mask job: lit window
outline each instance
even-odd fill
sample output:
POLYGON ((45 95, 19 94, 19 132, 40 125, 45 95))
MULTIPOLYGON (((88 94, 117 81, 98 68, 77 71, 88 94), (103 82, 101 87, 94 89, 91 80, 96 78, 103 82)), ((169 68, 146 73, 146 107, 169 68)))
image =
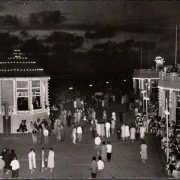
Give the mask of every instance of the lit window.
POLYGON ((41 107, 41 103, 40 88, 40 80, 33 80, 32 83, 32 99, 33 109, 40 109, 41 107))
POLYGON ((28 87, 29 89, 28 85, 28 81, 17 81, 17 107, 18 111, 20 111, 29 110, 28 99, 29 96, 28 87))

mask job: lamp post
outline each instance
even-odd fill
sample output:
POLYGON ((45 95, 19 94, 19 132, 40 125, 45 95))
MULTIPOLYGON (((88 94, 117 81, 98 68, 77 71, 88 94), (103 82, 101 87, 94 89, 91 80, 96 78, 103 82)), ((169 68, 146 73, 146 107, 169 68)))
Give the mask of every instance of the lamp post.
POLYGON ((148 134, 148 127, 149 123, 148 116, 148 99, 149 101, 148 92, 148 85, 146 82, 146 89, 145 94, 146 92, 146 97, 144 97, 144 100, 146 100, 146 121, 147 119, 146 128, 148 134))
POLYGON ((166 110, 164 111, 166 118, 166 130, 167 138, 166 136, 167 140, 167 163, 169 160, 169 134, 168 123, 169 125, 168 120, 168 115, 170 114, 168 110, 167 101, 167 97, 166 100, 166 110))

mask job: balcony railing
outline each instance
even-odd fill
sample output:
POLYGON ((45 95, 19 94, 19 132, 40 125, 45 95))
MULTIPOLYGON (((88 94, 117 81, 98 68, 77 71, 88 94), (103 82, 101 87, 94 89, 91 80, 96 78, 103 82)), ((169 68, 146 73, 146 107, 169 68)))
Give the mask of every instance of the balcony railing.
POLYGON ((157 71, 154 69, 135 69, 133 75, 133 77, 142 78, 158 78, 159 76, 159 71, 157 71))
POLYGON ((159 75, 159 80, 164 81, 180 81, 180 74, 176 73, 175 72, 171 73, 160 72, 159 75))
MULTIPOLYGON (((30 110, 25 111, 21 111, 13 112, 13 106, 10 106, 8 107, 9 109, 8 108, 9 116, 13 115, 13 113, 20 115, 29 114, 30 115, 31 114, 30 110)), ((37 114, 45 112, 49 112, 49 107, 45 107, 47 108, 39 109, 35 109, 33 110, 33 114, 37 114)), ((5 107, 6 106, 2 105, 0 110, 1 110, 0 114, 4 116, 5 114, 5 107)))

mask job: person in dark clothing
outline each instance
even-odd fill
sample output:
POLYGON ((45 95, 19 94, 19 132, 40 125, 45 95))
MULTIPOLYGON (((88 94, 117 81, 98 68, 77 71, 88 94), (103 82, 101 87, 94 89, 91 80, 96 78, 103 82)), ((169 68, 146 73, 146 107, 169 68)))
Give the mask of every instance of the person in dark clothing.
POLYGON ((95 139, 96 135, 96 125, 94 120, 92 124, 91 123, 92 134, 92 138, 95 139))
POLYGON ((92 178, 96 178, 97 176, 97 165, 96 158, 97 157, 93 156, 92 161, 90 165, 91 174, 92 178))
POLYGON ((42 123, 39 123, 38 121, 37 125, 37 129, 39 132, 40 127, 42 130, 42 123))
POLYGON ((123 123, 123 113, 121 109, 119 113, 120 123, 123 123))
POLYGON ((130 111, 129 110, 129 102, 126 102, 125 106, 126 104, 126 112, 130 111))
POLYGON ((14 150, 11 150, 10 157, 10 161, 14 160, 14 157, 18 158, 17 157, 17 155, 16 155, 14 150))
POLYGON ((171 160, 168 165, 167 163, 167 165, 168 175, 171 176, 172 176, 173 169, 174 170, 176 170, 175 166, 175 162, 174 164, 171 160))
POLYGON ((40 145, 43 141, 43 130, 42 126, 41 126, 38 131, 38 141, 40 145))
POLYGON ((71 127, 71 120, 72 116, 71 118, 71 113, 72 112, 68 111, 67 116, 67 123, 68 127, 71 127))
POLYGON ((119 126, 117 129, 117 139, 120 140, 121 138, 121 128, 119 126))
POLYGON ((4 156, 6 152, 6 148, 5 147, 1 153, 2 158, 4 161, 4 156))
POLYGON ((28 131, 27 130, 26 120, 23 120, 22 129, 23 134, 24 133, 28 131))
POLYGON ((47 128, 49 132, 49 136, 51 136, 52 124, 51 120, 49 118, 48 120, 47 123, 48 121, 47 128))
POLYGON ((19 129, 17 129, 17 132, 22 132, 23 133, 27 132, 26 120, 22 120, 21 124, 19 125, 19 129))
POLYGON ((10 157, 9 149, 7 149, 4 155, 4 159, 2 159, 6 162, 5 163, 4 169, 6 173, 7 175, 11 169, 10 162, 11 164, 10 157))
POLYGON ((61 132, 61 142, 64 142, 65 140, 65 135, 64 126, 62 124, 60 128, 61 129, 60 134, 61 132))

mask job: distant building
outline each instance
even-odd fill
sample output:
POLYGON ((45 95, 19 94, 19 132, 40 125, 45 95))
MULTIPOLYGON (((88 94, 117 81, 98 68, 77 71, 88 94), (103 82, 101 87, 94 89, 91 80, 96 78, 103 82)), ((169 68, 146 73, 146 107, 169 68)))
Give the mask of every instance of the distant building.
POLYGON ((38 64, 34 61, 30 60, 26 57, 22 56, 20 50, 15 50, 12 57, 10 57, 4 61, 0 61, 0 133, 6 133, 4 132, 12 133, 16 133, 22 120, 26 120, 27 129, 29 127, 31 121, 35 121, 38 119, 45 119, 49 114, 48 86, 48 81, 50 78, 38 64))
POLYGON ((135 96, 136 98, 140 98, 143 97, 143 94, 146 90, 147 88, 148 96, 149 97, 151 97, 153 95, 158 95, 158 87, 159 71, 157 71, 154 69, 135 69, 133 75, 133 85, 135 96))
POLYGON ((178 73, 170 73, 160 72, 159 77, 159 115, 162 117, 166 117, 165 113, 166 114, 168 115, 169 122, 175 121, 179 126, 180 124, 180 74, 178 73), (169 113, 166 113, 167 112, 169 113))

